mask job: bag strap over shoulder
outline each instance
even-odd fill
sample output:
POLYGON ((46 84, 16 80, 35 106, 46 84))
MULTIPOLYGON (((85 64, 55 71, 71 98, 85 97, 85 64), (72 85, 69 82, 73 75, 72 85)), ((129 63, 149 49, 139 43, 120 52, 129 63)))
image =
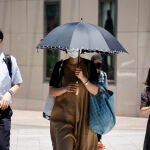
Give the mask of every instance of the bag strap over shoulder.
POLYGON ((60 75, 63 65, 63 61, 62 59, 60 64, 59 71, 59 75, 60 75))
POLYGON ((146 92, 149 103, 150 101, 150 100, 148 92, 150 88, 150 87, 146 87, 146 92))
POLYGON ((59 80, 60 80, 62 76, 62 71, 63 73, 62 69, 63 71, 63 65, 64 61, 62 60, 61 60, 59 68, 59 80))
POLYGON ((12 78, 12 65, 11 56, 8 54, 4 54, 5 58, 3 59, 7 66, 10 78, 12 78))

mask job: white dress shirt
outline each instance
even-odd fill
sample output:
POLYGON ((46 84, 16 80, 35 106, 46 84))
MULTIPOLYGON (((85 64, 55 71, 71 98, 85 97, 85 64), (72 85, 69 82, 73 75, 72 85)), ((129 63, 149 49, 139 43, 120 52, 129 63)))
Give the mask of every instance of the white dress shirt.
POLYGON ((5 59, 4 53, 0 51, 0 98, 11 88, 11 84, 12 85, 18 84, 23 82, 22 79, 19 68, 18 67, 16 60, 13 56, 11 56, 12 66, 12 78, 10 78, 8 69, 6 63, 4 61, 4 57, 5 59))

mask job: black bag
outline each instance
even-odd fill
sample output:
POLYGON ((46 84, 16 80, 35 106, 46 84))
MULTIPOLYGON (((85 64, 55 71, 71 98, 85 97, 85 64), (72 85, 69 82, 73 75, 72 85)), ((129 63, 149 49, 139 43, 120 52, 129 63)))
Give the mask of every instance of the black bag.
POLYGON ((4 54, 5 56, 5 58, 3 59, 7 66, 9 73, 10 78, 12 78, 12 65, 11 56, 8 54, 4 54))

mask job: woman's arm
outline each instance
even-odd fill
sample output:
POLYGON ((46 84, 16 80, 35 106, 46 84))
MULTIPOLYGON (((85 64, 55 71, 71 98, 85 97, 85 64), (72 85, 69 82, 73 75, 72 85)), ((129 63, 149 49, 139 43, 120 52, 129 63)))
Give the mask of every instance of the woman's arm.
POLYGON ((98 92, 99 87, 96 85, 90 82, 87 77, 84 76, 82 70, 80 68, 76 68, 75 75, 80 79, 87 89, 91 94, 96 95, 98 92))
POLYGON ((92 83, 85 77, 84 76, 81 80, 83 84, 84 84, 86 88, 91 94, 96 95, 98 92, 99 87, 96 85, 92 83))
POLYGON ((49 86, 49 94, 53 97, 59 96, 67 92, 67 91, 66 87, 56 88, 52 86, 49 86))
POLYGON ((150 106, 148 107, 143 107, 140 109, 142 113, 150 113, 150 106))
POLYGON ((59 96, 65 93, 76 93, 77 87, 79 85, 75 84, 68 84, 68 85, 58 88, 57 88, 53 86, 49 86, 49 94, 53 97, 59 96))

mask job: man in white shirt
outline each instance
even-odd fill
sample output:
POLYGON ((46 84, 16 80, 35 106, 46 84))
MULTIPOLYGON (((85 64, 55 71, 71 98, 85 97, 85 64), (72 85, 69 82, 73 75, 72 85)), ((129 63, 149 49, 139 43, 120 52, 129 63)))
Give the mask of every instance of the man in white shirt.
MULTIPOLYGON (((12 111, 10 107, 11 100, 13 95, 17 92, 20 87, 21 83, 23 82, 16 60, 13 56, 10 56, 11 70, 9 70, 8 67, 8 63, 7 65, 6 60, 5 53, 3 53, 0 49, 0 150, 9 150, 10 144, 10 135, 11 121, 12 111), (11 71, 11 75, 10 76, 10 71, 11 71)), ((2 44, 4 36, 3 35, 2 31, 0 31, 0 45, 2 44)))

